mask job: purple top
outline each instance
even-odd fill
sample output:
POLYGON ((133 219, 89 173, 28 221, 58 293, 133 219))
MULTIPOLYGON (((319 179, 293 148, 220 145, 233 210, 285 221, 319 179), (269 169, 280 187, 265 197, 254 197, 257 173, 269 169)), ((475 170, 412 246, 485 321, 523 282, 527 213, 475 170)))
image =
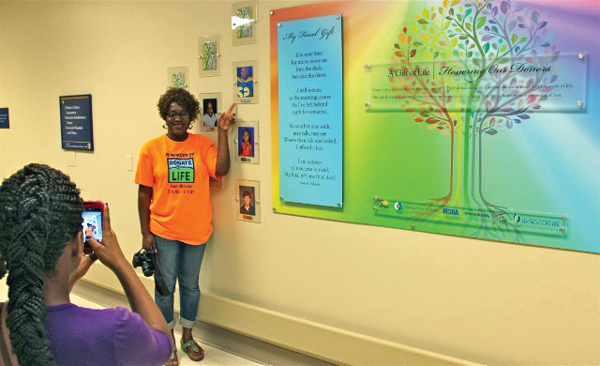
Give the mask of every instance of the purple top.
POLYGON ((55 306, 46 306, 47 312, 45 319, 45 323, 47 334, 57 365, 63 366, 74 365, 78 366, 91 365, 142 365, 146 366, 155 365, 162 365, 169 359, 172 346, 171 340, 164 334, 150 328, 139 315, 121 307, 98 310, 79 307, 73 304, 64 304, 55 306))

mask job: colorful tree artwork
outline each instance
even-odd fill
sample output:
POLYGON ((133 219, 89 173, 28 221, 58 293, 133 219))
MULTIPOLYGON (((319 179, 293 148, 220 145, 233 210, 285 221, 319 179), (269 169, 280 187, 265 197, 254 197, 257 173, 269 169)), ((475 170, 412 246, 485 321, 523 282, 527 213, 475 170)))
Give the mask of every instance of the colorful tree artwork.
POLYGON ((401 108, 410 113, 414 122, 426 125, 428 129, 446 135, 450 141, 449 161, 450 175, 447 194, 427 201, 428 209, 415 215, 415 220, 423 220, 447 207, 475 208, 490 214, 480 216, 481 222, 474 236, 522 242, 520 230, 515 222, 518 218, 507 208, 486 198, 482 182, 487 164, 483 153, 487 144, 492 144, 495 136, 508 133, 514 128, 530 119, 532 112, 542 109, 558 76, 550 67, 561 55, 552 43, 553 35, 548 32, 548 22, 543 20, 538 12, 525 10, 522 6, 514 6, 512 1, 474 0, 470 1, 444 0, 441 5, 422 8, 413 21, 402 29, 394 46, 389 80, 401 108), (422 71, 434 62, 438 71, 446 76, 434 80, 422 71))
POLYGON ((203 71, 216 70, 217 68, 217 42, 213 40, 207 41, 202 44, 200 59, 201 59, 201 67, 203 71))

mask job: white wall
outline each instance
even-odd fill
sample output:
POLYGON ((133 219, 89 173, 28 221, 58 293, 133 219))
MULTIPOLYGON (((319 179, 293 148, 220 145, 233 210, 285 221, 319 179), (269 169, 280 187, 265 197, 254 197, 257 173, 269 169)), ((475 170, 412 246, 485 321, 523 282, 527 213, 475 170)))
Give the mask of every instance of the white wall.
MULTIPOLYGON (((30 161, 43 162, 65 171, 78 183, 85 198, 109 201, 115 229, 128 258, 141 246, 133 172, 127 170, 127 155, 134 155, 134 165, 143 142, 164 132, 155 105, 166 84, 166 68, 188 65, 191 75, 191 92, 222 92, 224 105, 231 102, 232 62, 247 60, 259 60, 260 104, 238 106, 238 116, 243 119, 260 121, 261 157, 260 165, 233 165, 222 192, 213 192, 215 233, 209 243, 201 275, 201 288, 205 295, 199 315, 200 319, 330 360, 345 363, 400 363, 421 350, 488 364, 600 364, 600 263, 597 255, 272 214, 271 207, 271 165, 269 81, 269 9, 296 5, 300 2, 259 1, 258 38, 257 44, 232 47, 229 24, 230 2, 12 2, 0 1, 0 107, 10 107, 11 129, 0 131, 0 176, 6 177, 30 161), (96 152, 92 153, 66 152, 60 149, 59 95, 92 93, 96 152), (262 224, 235 221, 235 179, 261 180, 262 224), (197 78, 198 36, 220 34, 222 42, 221 77, 197 78), (357 351, 351 339, 365 341, 357 351), (309 334, 290 324, 302 325, 309 334)), ((120 285, 107 269, 98 264, 88 276, 89 280, 118 291, 120 285)), ((431 354, 440 363, 454 361, 431 354)))

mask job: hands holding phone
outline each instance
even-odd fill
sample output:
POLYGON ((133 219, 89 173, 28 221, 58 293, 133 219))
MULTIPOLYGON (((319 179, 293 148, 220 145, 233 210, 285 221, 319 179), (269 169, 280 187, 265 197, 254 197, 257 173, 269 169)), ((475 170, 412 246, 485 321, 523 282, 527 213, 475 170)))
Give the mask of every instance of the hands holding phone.
POLYGON ((111 227, 110 212, 108 205, 105 203, 102 217, 103 237, 102 244, 93 238, 89 239, 89 244, 93 251, 95 256, 105 265, 114 271, 118 266, 123 265, 130 266, 122 251, 118 242, 117 237, 111 227))
POLYGON ((95 200, 95 205, 101 204, 100 209, 102 213, 101 226, 102 224, 102 243, 92 237, 85 238, 87 250, 84 248, 85 255, 82 256, 78 268, 71 274, 69 282, 69 287, 71 290, 75 283, 86 274, 94 262, 98 259, 113 271, 120 265, 129 265, 119 245, 116 235, 111 227, 110 220, 110 212, 107 204, 103 204, 95 200))

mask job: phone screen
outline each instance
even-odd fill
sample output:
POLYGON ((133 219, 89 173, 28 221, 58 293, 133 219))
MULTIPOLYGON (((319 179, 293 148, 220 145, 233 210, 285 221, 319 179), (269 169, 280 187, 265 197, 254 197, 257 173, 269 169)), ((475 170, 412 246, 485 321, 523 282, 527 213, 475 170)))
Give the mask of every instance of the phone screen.
POLYGON ((86 208, 82 213, 83 222, 82 225, 83 235, 85 247, 89 247, 87 243, 92 237, 99 242, 102 242, 102 215, 100 210, 91 208, 86 208))

